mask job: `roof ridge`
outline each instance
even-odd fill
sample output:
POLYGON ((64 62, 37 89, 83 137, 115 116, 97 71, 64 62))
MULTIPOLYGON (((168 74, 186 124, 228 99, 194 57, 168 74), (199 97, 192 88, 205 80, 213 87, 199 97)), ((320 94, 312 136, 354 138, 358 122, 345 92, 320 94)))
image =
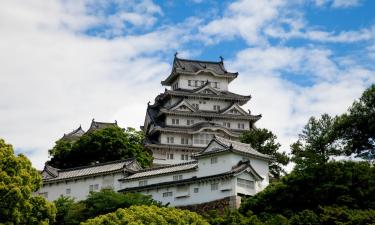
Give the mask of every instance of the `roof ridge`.
POLYGON ((178 60, 183 61, 193 62, 202 63, 209 63, 214 64, 212 63, 218 64, 222 64, 222 61, 216 61, 200 60, 191 59, 177 58, 176 56, 177 62, 178 60))
POLYGON ((111 161, 102 163, 98 163, 93 165, 82 166, 69 168, 63 169, 58 169, 60 173, 61 172, 72 171, 72 170, 83 169, 87 168, 100 166, 112 164, 123 162, 135 160, 135 157, 133 157, 131 158, 126 159, 111 161))
POLYGON ((137 173, 145 172, 149 171, 162 169, 167 168, 175 167, 183 165, 187 165, 197 163, 197 161, 195 160, 193 161, 191 161, 182 163, 174 164, 158 167, 152 168, 148 168, 137 171, 137 173))

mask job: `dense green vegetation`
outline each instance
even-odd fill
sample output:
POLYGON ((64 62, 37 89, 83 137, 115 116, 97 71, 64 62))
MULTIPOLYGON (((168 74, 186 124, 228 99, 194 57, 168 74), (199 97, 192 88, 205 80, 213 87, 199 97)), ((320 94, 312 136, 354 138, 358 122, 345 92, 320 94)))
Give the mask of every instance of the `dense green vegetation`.
POLYGON ((127 209, 118 209, 116 212, 105 215, 100 216, 82 223, 82 225, 105 225, 109 224, 114 225, 145 225, 149 224, 166 225, 188 225, 192 224, 197 225, 209 225, 201 216, 193 212, 187 210, 183 210, 172 208, 162 208, 155 206, 133 206, 127 209))
POLYGON ((87 199, 82 201, 76 202, 72 199, 68 197, 61 197, 54 202, 57 208, 56 224, 61 225, 74 225, 91 218, 101 215, 113 212, 120 208, 127 208, 131 206, 138 205, 150 205, 161 206, 161 204, 153 199, 149 196, 144 195, 137 193, 129 193, 125 194, 116 192, 112 190, 104 189, 99 192, 91 192, 87 199))
POLYGON ((0 139, 0 224, 30 224, 28 225, 47 224, 55 220, 56 209, 54 205, 50 203, 40 196, 32 196, 32 193, 40 188, 42 180, 40 175, 37 170, 33 168, 29 160, 25 156, 21 155, 15 156, 11 145, 6 144, 4 140, 0 139))
POLYGON ((266 129, 254 129, 249 131, 245 131, 240 138, 241 142, 251 144, 252 147, 261 153, 270 155, 274 158, 270 164, 270 172, 274 178, 278 179, 283 175, 285 175, 285 171, 282 166, 286 166, 289 162, 289 158, 285 152, 280 152, 279 149, 281 145, 276 141, 277 137, 270 131, 266 129))
POLYGON ((49 152, 51 159, 48 163, 50 165, 59 168, 68 168, 89 165, 92 163, 98 162, 102 163, 122 159, 126 159, 135 157, 142 167, 148 167, 152 162, 152 155, 143 147, 142 142, 144 138, 143 132, 137 131, 133 128, 124 129, 117 127, 109 127, 85 134, 76 141, 72 142, 63 140, 58 140, 53 148, 49 152))

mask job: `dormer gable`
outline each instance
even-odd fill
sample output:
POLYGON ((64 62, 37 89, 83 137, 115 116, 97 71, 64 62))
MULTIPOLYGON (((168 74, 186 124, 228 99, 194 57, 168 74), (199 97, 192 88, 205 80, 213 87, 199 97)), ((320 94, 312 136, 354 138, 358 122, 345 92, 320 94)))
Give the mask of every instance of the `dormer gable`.
POLYGON ((196 112, 196 108, 194 107, 184 99, 182 100, 178 103, 172 107, 171 106, 170 110, 175 111, 183 111, 196 112))
POLYGON ((220 92, 216 90, 212 87, 210 85, 208 81, 205 85, 195 90, 194 93, 208 94, 211 95, 220 95, 220 92))
POLYGON ((222 114, 238 115, 242 115, 246 116, 249 115, 246 111, 242 109, 239 105, 235 103, 236 104, 231 105, 231 106, 224 110, 223 110, 222 114))

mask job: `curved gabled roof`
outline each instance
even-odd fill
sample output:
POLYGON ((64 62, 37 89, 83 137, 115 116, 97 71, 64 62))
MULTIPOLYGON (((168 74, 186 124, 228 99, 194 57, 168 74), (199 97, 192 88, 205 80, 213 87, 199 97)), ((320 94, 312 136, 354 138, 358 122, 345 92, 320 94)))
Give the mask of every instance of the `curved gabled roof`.
POLYGON ((176 54, 175 56, 171 73, 163 82, 162 80, 162 85, 170 85, 179 74, 193 75, 197 75, 201 72, 209 72, 214 76, 228 78, 231 80, 235 79, 239 74, 236 72, 229 72, 225 69, 224 65, 223 60, 217 62, 213 61, 208 61, 194 60, 177 58, 176 54))
POLYGON ((273 158, 269 155, 267 155, 259 152, 252 148, 250 144, 243 143, 236 141, 231 140, 217 136, 215 136, 207 146, 206 148, 205 148, 200 152, 193 156, 197 158, 202 157, 209 155, 221 153, 229 151, 236 152, 244 155, 248 155, 253 157, 260 158, 267 160, 271 160, 273 158), (210 148, 210 145, 214 142, 215 142, 221 146, 223 146, 220 148, 210 148))
POLYGON ((116 119, 114 123, 102 122, 98 122, 93 119, 92 120, 90 127, 87 132, 88 133, 101 129, 111 127, 118 127, 116 119))
POLYGON ((78 128, 67 134, 62 135, 64 136, 59 140, 71 141, 74 141, 80 138, 80 137, 86 132, 82 129, 81 124, 78 128))

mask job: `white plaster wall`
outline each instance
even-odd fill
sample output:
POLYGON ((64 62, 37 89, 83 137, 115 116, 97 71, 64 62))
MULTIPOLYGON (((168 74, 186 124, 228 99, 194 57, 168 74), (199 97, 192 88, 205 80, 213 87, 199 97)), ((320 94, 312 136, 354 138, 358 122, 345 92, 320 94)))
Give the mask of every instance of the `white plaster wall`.
POLYGON ((218 90, 224 90, 224 91, 228 90, 228 80, 225 78, 220 78, 216 77, 211 74, 207 73, 208 74, 201 74, 193 76, 185 75, 180 75, 178 79, 177 80, 179 88, 186 89, 195 89, 198 87, 194 86, 194 81, 197 80, 206 82, 207 80, 211 82, 219 82, 220 84, 218 90), (188 80, 192 80, 193 86, 188 86, 188 80))
POLYGON ((193 153, 192 151, 188 150, 177 150, 165 149, 161 150, 157 149, 159 150, 153 150, 153 156, 154 158, 153 163, 156 164, 174 164, 186 162, 191 161, 191 156, 193 153), (189 160, 181 160, 181 156, 182 154, 187 155, 185 154, 189 155, 189 160), (174 156, 173 159, 167 159, 167 154, 171 154, 169 153, 173 153, 174 156))
POLYGON ((214 105, 220 105, 220 109, 224 109, 230 106, 232 103, 228 101, 224 101, 214 100, 208 99, 210 100, 196 99, 188 99, 186 100, 190 103, 188 104, 199 104, 199 110, 202 110, 215 112, 214 107, 213 109, 214 105))
POLYGON ((141 178, 137 179, 124 181, 120 184, 122 190, 123 188, 138 187, 139 185, 139 181, 142 181, 147 180, 147 183, 148 185, 160 183, 173 181, 173 176, 178 175, 182 175, 183 177, 183 179, 188 179, 194 177, 192 176, 196 176, 196 171, 193 170, 193 171, 177 173, 173 173, 167 174, 161 176, 157 176, 145 178, 141 178))
POLYGON ((181 198, 176 197, 178 194, 176 187, 162 188, 155 189, 148 191, 144 191, 140 193, 151 195, 153 199, 161 202, 164 204, 170 203, 171 206, 181 206, 194 204, 198 204, 212 201, 216 200, 235 195, 235 178, 230 178, 228 184, 225 184, 225 187, 229 186, 231 190, 221 190, 224 186, 220 180, 215 181, 211 181, 189 184, 188 192, 186 197, 179 197, 181 198), (215 183, 219 183, 219 189, 212 191, 211 188, 211 183, 215 183), (173 195, 169 197, 163 197, 163 193, 169 191, 173 192, 173 195), (198 193, 194 193, 194 188, 199 188, 198 193))
POLYGON ((120 182, 117 180, 124 177, 122 173, 117 173, 115 174, 109 174, 109 175, 85 178, 65 182, 64 181, 57 183, 44 184, 42 188, 38 190, 36 194, 45 193, 43 192, 48 192, 48 200, 53 201, 57 199, 61 196, 69 196, 75 198, 77 201, 86 199, 89 193, 89 186, 97 184, 99 185, 99 190, 103 188, 108 188, 108 182, 104 182, 105 180, 108 181, 109 179, 113 180, 112 188, 116 191, 120 189, 120 182), (66 195, 66 189, 71 188, 71 193, 66 195))
POLYGON ((187 120, 194 120, 194 123, 198 123, 206 120, 202 119, 204 118, 188 117, 172 116, 166 116, 165 122, 167 126, 177 126, 190 127, 193 125, 187 125, 187 120), (179 119, 179 125, 173 124, 172 123, 172 119, 179 119))
POLYGON ((240 129, 243 130, 248 130, 250 129, 249 125, 249 121, 245 120, 241 120, 225 119, 213 119, 212 122, 214 122, 218 124, 223 125, 224 122, 230 123, 230 129, 239 130, 238 125, 240 123, 244 124, 244 129, 240 129))

